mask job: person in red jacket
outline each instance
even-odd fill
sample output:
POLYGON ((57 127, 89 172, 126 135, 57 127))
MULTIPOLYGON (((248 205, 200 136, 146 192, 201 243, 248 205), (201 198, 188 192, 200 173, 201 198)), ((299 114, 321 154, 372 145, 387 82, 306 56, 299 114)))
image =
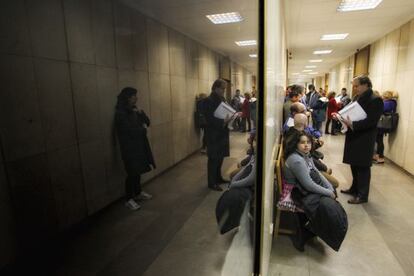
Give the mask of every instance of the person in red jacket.
POLYGON ((337 123, 337 121, 331 119, 333 118, 332 114, 335 113, 337 113, 339 109, 339 104, 336 102, 335 97, 336 93, 332 91, 328 95, 328 99, 329 101, 327 111, 327 120, 325 128, 325 134, 327 134, 336 135, 337 123), (329 129, 329 125, 331 121, 332 121, 331 132, 330 134, 328 130, 329 129))
POLYGON ((250 110, 250 98, 251 98, 249 93, 246 93, 244 94, 245 98, 244 102, 243 102, 241 107, 242 115, 241 114, 242 121, 242 125, 241 132, 246 132, 246 121, 248 126, 248 130, 250 133, 251 129, 250 110))

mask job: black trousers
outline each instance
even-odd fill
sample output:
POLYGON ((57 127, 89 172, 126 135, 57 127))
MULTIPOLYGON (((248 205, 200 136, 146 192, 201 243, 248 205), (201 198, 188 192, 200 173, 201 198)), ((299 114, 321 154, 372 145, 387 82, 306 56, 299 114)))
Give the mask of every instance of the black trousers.
POLYGON ((246 121, 247 123, 249 133, 251 130, 251 122, 250 117, 246 118, 242 118, 241 131, 245 132, 246 130, 246 121))
POLYGON ((329 133, 329 126, 332 121, 331 130, 331 134, 335 134, 337 131, 337 121, 332 119, 328 118, 326 122, 325 129, 325 133, 329 133))
POLYGON ((208 157, 208 185, 209 187, 213 187, 218 184, 223 179, 221 173, 221 169, 224 158, 225 157, 208 157))
POLYGON ((368 200, 370 185, 371 172, 370 171, 371 168, 368 166, 357 166, 351 165, 351 168, 353 179, 352 185, 350 189, 354 194, 358 196, 362 199, 364 200, 368 200))
POLYGON ((206 129, 204 128, 202 128, 202 136, 203 134, 202 141, 202 149, 206 149, 207 147, 207 142, 206 129))
POLYGON ((141 176, 139 170, 139 164, 137 161, 131 160, 124 160, 124 164, 127 175, 125 182, 126 201, 133 198, 141 193, 141 176))
POLYGON ((376 139, 377 147, 377 154, 378 154, 380 158, 384 158, 384 144, 383 140, 384 136, 384 133, 380 133, 380 131, 378 131, 376 139))

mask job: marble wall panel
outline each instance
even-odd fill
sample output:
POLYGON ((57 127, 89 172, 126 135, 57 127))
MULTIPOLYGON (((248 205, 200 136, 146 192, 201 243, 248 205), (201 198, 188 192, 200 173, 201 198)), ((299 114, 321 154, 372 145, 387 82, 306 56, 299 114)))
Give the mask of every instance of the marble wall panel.
POLYGON ((92 32, 92 19, 91 0, 63 0, 64 13, 65 17, 65 26, 68 46, 69 60, 75 62, 80 62, 90 64, 95 64, 95 57, 92 32))
MULTIPOLYGON (((7 182, 6 175, 5 164, 0 161, 0 216, 2 220, 2 225, 0 228, 0 238, 2 241, 0 244, 0 267, 3 267, 7 264, 13 261, 16 255, 16 244, 15 229, 13 212, 10 198, 9 183, 7 182)), ((2 156, 0 156, 0 160, 3 160, 2 156)))
POLYGON ((199 44, 198 47, 199 68, 199 73, 198 78, 201 80, 209 81, 209 75, 208 56, 208 49, 204 46, 199 44))
POLYGON ((115 38, 113 18, 112 0, 92 0, 92 36, 94 48, 96 65, 115 67, 116 66, 115 51, 115 38))
POLYGON ((92 214, 106 206, 109 202, 107 187, 107 179, 105 171, 105 154, 103 150, 103 143, 99 141, 95 141, 87 143, 81 144, 79 146, 82 167, 82 171, 87 209, 88 216, 92 214))
POLYGON ((11 193, 11 197, 13 204, 16 226, 16 235, 21 243, 31 244, 37 240, 42 240, 55 231, 57 227, 57 219, 54 195, 51 185, 47 159, 46 154, 41 154, 7 163, 7 172, 9 177, 11 193))
POLYGON ((211 88, 213 84, 213 83, 209 82, 211 81, 199 79, 198 84, 198 93, 204 93, 208 95, 212 94, 211 93, 211 88))
POLYGON ((408 51, 407 53, 406 68, 408 70, 414 70, 414 20, 411 20, 410 24, 409 35, 408 51))
POLYGON ((77 133, 79 142, 82 143, 98 139, 102 136, 100 125, 100 116, 99 95, 97 91, 97 83, 96 66, 92 65, 76 63, 71 63, 71 71, 73 95, 76 118, 77 133))
POLYGON ((113 122, 114 120, 115 108, 117 101, 117 95, 119 94, 118 85, 118 81, 117 70, 112 68, 100 67, 99 66, 96 68, 97 78, 97 92, 98 96, 97 99, 99 102, 99 115, 100 125, 102 136, 102 140, 106 142, 110 142, 113 144, 115 143, 114 138, 114 126, 113 122))
POLYGON ((152 126, 157 125, 165 123, 171 121, 172 117, 171 106, 170 79, 170 75, 150 73, 149 80, 150 92, 151 114, 152 126))
POLYGON ((131 23, 133 39, 134 63, 134 70, 148 71, 148 62, 147 53, 148 55, 147 42, 146 20, 144 16, 136 11, 131 11, 132 15, 131 19, 131 23))
POLYGON ((384 60, 384 65, 383 72, 381 72, 385 75, 394 74, 395 76, 397 69, 398 55, 398 51, 400 40, 400 28, 399 28, 388 34, 385 38, 384 60))
POLYGON ((6 161, 15 160, 32 155, 41 153, 45 151, 45 144, 37 95, 36 83, 34 73, 32 58, 7 55, 2 55, 0 66, 0 80, 2 84, 2 99, 0 102, 0 129, 3 129, 0 133, 4 151, 6 161))
POLYGON ((401 27, 400 32, 400 39, 398 47, 398 53, 397 68, 397 72, 399 72, 407 70, 407 61, 408 49, 410 38, 410 23, 408 22, 401 27))
POLYGON ((137 107, 140 109, 144 110, 148 117, 151 113, 150 97, 149 80, 149 76, 147 72, 145 71, 137 71, 135 72, 136 82, 136 87, 138 91, 137 97, 138 97, 137 103, 137 107))
POLYGON ((198 78, 199 59, 198 54, 198 47, 195 41, 187 37, 185 39, 185 46, 186 66, 186 76, 190 78, 198 78))
POLYGON ((167 28, 163 25, 151 19, 147 18, 146 21, 147 32, 148 50, 148 64, 149 72, 154 73, 160 73, 169 74, 169 55, 168 36, 168 32, 167 28))
POLYGON ((63 10, 61 0, 28 0, 25 1, 31 40, 33 55, 36 57, 42 57, 60 60, 67 60, 68 57, 64 23, 63 10))
POLYGON ((186 72, 186 67, 185 69, 186 64, 185 43, 185 39, 184 35, 172 30, 168 30, 169 43, 168 41, 169 47, 170 74, 172 75, 181 76, 185 76, 186 72))
POLYGON ((135 74, 133 70, 118 70, 118 95, 122 90, 123 88, 128 87, 138 88, 134 86, 137 84, 136 83, 135 74))
POLYGON ((186 157, 189 153, 189 136, 189 131, 187 122, 187 118, 183 118, 183 119, 173 121, 173 139, 172 141, 173 145, 174 163, 177 163, 186 157))
MULTIPOLYGON (((405 152, 405 161, 403 165, 403 166, 406 170, 412 174, 414 174, 414 145, 411 144, 413 143, 407 143, 406 146, 401 153, 405 152)), ((408 123, 406 131, 407 131, 407 141, 413 141, 414 137, 414 122, 410 121, 408 123)), ((399 158, 403 157, 400 153, 399 158)))
MULTIPOLYGON (((186 102, 186 114, 187 118, 193 118, 196 106, 196 98, 199 93, 198 84, 198 79, 188 78, 186 80, 186 88, 185 86, 186 92, 185 96, 186 102)), ((208 97, 209 94, 206 93, 208 97)))
POLYGON ((41 59, 34 59, 35 69, 35 74, 38 87, 39 107, 40 107, 42 123, 47 151, 69 146, 76 143, 75 117, 74 112, 68 64, 63 62, 41 59))
POLYGON ((78 148, 77 146, 61 149, 47 153, 48 165, 53 192, 53 196, 55 200, 57 217, 58 219, 58 226, 61 230, 74 224, 78 223, 87 216, 87 210, 84 189, 84 184, 82 178, 81 166, 78 148))
POLYGON ((155 161, 157 167, 156 174, 158 174, 174 164, 174 151, 173 138, 172 123, 168 122, 169 123, 165 123, 157 125, 153 125, 151 128, 151 138, 152 150, 155 161))
POLYGON ((175 120, 182 119, 186 118, 187 114, 188 114, 186 110, 188 108, 186 96, 186 80, 184 77, 176 76, 171 76, 171 81, 172 113, 172 119, 175 120))
POLYGON ((24 0, 17 0, 13 1, 0 1, 0 16, 1 20, 0 27, 0 52, 4 53, 28 56, 32 54, 31 50, 29 33, 25 7, 24 0))
POLYGON ((116 57, 117 63, 119 69, 134 69, 134 54, 133 35, 132 37, 133 32, 131 26, 131 12, 130 8, 126 6, 120 1, 114 1, 115 32, 116 57))

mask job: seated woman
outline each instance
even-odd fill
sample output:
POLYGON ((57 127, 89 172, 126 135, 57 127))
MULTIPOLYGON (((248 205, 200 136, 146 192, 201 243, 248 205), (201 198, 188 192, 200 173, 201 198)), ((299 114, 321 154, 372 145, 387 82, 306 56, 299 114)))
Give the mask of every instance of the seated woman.
POLYGON ((324 176, 319 172, 314 163, 310 154, 312 147, 312 137, 308 134, 304 132, 297 132, 292 134, 286 142, 285 155, 284 177, 287 182, 295 185, 296 191, 299 196, 295 196, 294 191, 292 193, 292 198, 304 209, 306 214, 298 214, 299 218, 299 225, 297 235, 292 239, 294 247, 300 251, 304 251, 304 246, 307 240, 316 235, 304 226, 308 224, 307 216, 315 210, 309 210, 302 200, 306 196, 312 194, 328 197, 335 199, 336 195, 334 188, 324 176))

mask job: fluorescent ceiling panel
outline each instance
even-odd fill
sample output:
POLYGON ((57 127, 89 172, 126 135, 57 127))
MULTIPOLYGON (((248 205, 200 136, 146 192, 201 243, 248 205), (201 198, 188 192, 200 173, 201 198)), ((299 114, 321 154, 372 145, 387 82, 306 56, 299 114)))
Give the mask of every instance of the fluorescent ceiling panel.
POLYGON ((342 40, 346 38, 349 34, 350 33, 344 33, 340 34, 326 34, 321 37, 321 40, 342 40))
POLYGON ((312 72, 307 74, 314 75, 318 74, 318 72, 317 72, 312 72))
POLYGON ((253 58, 257 58, 257 54, 249 54, 249 57, 253 58))
POLYGON ((319 63, 323 61, 322 59, 313 59, 308 61, 311 63, 319 63))
POLYGON ((333 51, 331 50, 317 50, 312 53, 316 55, 323 54, 329 54, 333 51))
POLYGON ((314 70, 307 69, 305 70, 302 71, 304 72, 312 72, 314 70))
POLYGON ((374 9, 383 1, 381 0, 342 0, 337 9, 337 11, 341 12, 345 12, 363 10, 374 9))
POLYGON ((228 12, 230 13, 214 14, 210 15, 206 15, 206 16, 212 23, 216 24, 220 24, 235 23, 243 21, 243 17, 237 12, 228 12))
POLYGON ((312 65, 309 65, 305 66, 305 68, 315 68, 318 66, 312 65))
POLYGON ((257 45, 257 44, 256 40, 246 40, 244 41, 235 41, 236 44, 241 47, 248 46, 250 46, 257 45))
POLYGON ((290 73, 293 75, 299 75, 301 73, 290 73))

